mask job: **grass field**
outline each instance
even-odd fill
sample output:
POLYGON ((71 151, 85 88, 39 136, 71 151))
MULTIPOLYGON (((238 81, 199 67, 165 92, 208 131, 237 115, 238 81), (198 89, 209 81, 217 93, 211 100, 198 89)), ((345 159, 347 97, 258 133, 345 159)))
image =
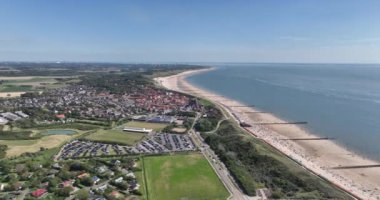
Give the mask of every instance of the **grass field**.
POLYGON ((166 200, 170 199, 203 200, 224 200, 228 198, 229 194, 205 158, 200 154, 179 155, 166 156, 144 157, 144 162, 145 174, 147 182, 147 192, 149 200, 166 200))
MULTIPOLYGON (((58 77, 37 77, 29 76, 31 77, 0 77, 0 80, 5 80, 4 84, 0 84, 0 92, 6 93, 7 92, 21 92, 36 91, 40 91, 46 89, 50 89, 62 87, 66 85, 66 83, 57 80, 58 77)), ((69 78, 67 77, 59 77, 60 78, 69 78)))
POLYGON ((74 137, 73 135, 49 135, 36 140, 0 140, 0 144, 3 144, 8 146, 6 157, 9 157, 18 156, 24 153, 29 152, 37 152, 39 151, 41 147, 48 148, 54 148, 67 141, 74 137))
MULTIPOLYGON (((143 170, 139 170, 134 172, 135 175, 139 185, 140 185, 139 191, 140 191, 142 195, 137 199, 142 200, 147 200, 146 185, 144 177, 144 172, 143 170)), ((135 164, 137 164, 137 168, 143 169, 143 166, 141 160, 140 161, 135 164)))
POLYGON ((119 143, 120 144, 133 145, 140 141, 146 137, 146 135, 142 133, 128 132, 120 130, 99 130, 85 137, 85 138, 89 140, 103 142, 119 143))
POLYGON ((29 85, 5 85, 1 87, 0 86, 0 91, 3 92, 16 92, 31 91, 33 90, 33 86, 29 85))
POLYGON ((124 126, 134 127, 145 128, 152 129, 156 131, 160 131, 165 128, 169 124, 157 123, 142 122, 136 121, 130 121, 123 125, 124 126))

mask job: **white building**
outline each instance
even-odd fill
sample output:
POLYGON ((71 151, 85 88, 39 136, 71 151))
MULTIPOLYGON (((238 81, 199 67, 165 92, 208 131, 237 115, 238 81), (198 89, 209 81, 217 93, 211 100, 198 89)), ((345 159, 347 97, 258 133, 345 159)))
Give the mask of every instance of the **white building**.
POLYGON ((26 114, 21 111, 16 111, 15 114, 16 114, 23 118, 27 118, 30 116, 26 114))
POLYGON ((123 177, 120 177, 114 180, 116 181, 113 182, 117 183, 121 183, 123 181, 123 177))
POLYGON ((152 129, 143 128, 133 127, 124 127, 124 129, 122 130, 127 131, 133 132, 146 133, 150 133, 154 130, 152 129))
POLYGON ((8 120, 2 117, 0 117, 0 125, 4 125, 8 123, 8 120))
POLYGON ((22 118, 17 115, 10 112, 5 112, 7 113, 1 113, 0 115, 5 118, 12 121, 16 121, 21 119, 22 118))

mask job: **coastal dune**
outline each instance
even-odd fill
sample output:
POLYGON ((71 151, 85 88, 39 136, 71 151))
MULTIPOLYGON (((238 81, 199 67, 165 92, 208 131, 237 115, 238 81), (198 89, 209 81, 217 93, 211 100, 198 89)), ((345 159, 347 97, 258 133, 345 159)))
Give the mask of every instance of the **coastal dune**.
POLYGON ((351 194, 355 197, 361 199, 380 199, 380 167, 362 167, 364 166, 379 165, 379 162, 367 159, 345 148, 330 140, 290 140, 297 139, 318 138, 300 125, 290 124, 264 124, 267 123, 285 123, 287 122, 270 113, 266 113, 244 104, 199 87, 192 85, 186 81, 186 77, 214 69, 201 69, 188 71, 172 76, 156 78, 157 83, 168 89, 190 94, 196 96, 207 99, 221 106, 237 120, 243 121, 253 126, 245 128, 249 133, 280 151, 293 160, 312 172, 328 180, 332 183, 351 194))

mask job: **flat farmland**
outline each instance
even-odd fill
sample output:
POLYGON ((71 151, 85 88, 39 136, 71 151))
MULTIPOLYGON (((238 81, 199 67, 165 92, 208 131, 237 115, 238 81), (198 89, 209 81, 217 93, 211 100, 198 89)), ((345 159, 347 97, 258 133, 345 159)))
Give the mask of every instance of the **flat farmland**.
MULTIPOLYGON (((63 80, 68 78, 72 79, 72 77, 55 77, 51 76, 51 77, 48 76, 46 77, 30 76, 27 76, 23 77, 0 77, 0 80, 3 81, 0 85, 0 92, 6 93, 11 92, 19 92, 38 91, 62 87, 66 85, 66 83, 62 81, 60 81, 57 79, 63 80)), ((69 82, 72 81, 71 79, 69 82)))
POLYGON ((37 152, 39 151, 41 147, 48 148, 53 148, 58 146, 70 140, 75 136, 71 135, 50 135, 48 136, 42 137, 41 139, 31 140, 0 140, 0 144, 7 145, 8 147, 7 154, 6 152, 6 157, 18 156, 24 153, 29 152, 34 153, 32 152, 37 152))
POLYGON ((216 174, 205 158, 201 154, 195 153, 194 154, 180 155, 145 157, 143 157, 146 182, 147 186, 147 195, 149 200, 185 199, 188 200, 224 200, 229 197, 229 193, 221 182, 216 174))

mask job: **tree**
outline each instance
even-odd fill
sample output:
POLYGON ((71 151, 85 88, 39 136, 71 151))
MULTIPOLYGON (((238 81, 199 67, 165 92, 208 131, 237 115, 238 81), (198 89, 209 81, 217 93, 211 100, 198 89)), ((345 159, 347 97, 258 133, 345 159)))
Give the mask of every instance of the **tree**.
POLYGON ((51 179, 48 181, 49 183, 48 191, 50 192, 54 191, 54 189, 58 186, 59 182, 59 179, 55 177, 56 178, 51 179))
POLYGON ((73 178, 73 175, 68 171, 64 169, 62 169, 58 175, 61 179, 65 180, 69 180, 69 179, 73 178))
POLYGON ((70 171, 78 171, 89 170, 90 168, 90 167, 83 163, 79 162, 74 162, 74 163, 70 165, 70 171))
POLYGON ((1 161, 0 162, 0 171, 4 173, 5 174, 9 174, 12 168, 12 167, 8 160, 3 160, 1 161))
POLYGON ((83 189, 82 189, 77 192, 76 193, 76 199, 81 200, 87 200, 89 198, 89 194, 87 190, 83 189))
POLYGON ((88 187, 93 185, 93 180, 89 177, 85 177, 81 179, 80 182, 82 185, 87 186, 88 186, 88 187))
POLYGON ((68 186, 69 187, 65 187, 56 191, 56 193, 58 196, 65 197, 69 197, 70 195, 71 190, 72 192, 72 187, 68 186))
POLYGON ((213 125, 212 122, 208 119, 201 119, 195 126, 195 128, 199 131, 203 131, 201 132, 207 131, 211 131, 213 129, 213 125))
POLYGON ((7 148, 8 148, 7 145, 0 145, 0 159, 1 159, 5 157, 7 148))

